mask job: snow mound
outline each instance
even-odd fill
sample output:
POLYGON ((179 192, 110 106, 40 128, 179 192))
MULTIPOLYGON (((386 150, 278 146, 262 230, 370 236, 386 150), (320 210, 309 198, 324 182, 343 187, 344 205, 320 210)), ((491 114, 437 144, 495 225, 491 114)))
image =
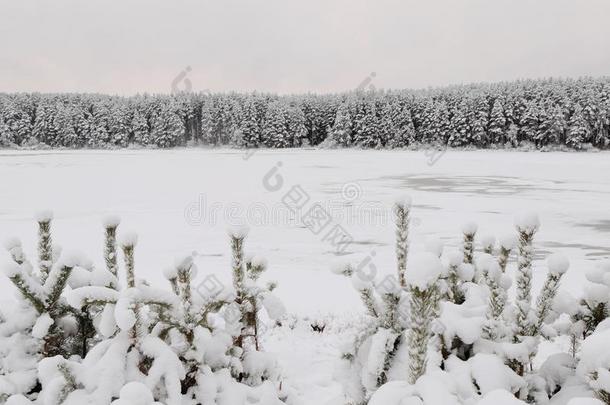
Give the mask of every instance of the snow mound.
POLYGON ((442 273, 443 269, 440 259, 433 254, 426 252, 413 255, 407 268, 405 277, 408 284, 421 290, 431 287, 442 273))
POLYGON ((529 211, 527 212, 523 212, 516 215, 514 222, 515 226, 520 230, 528 232, 535 232, 540 226, 540 221, 537 213, 529 211))
POLYGON ((119 216, 115 215, 107 215, 102 218, 102 223, 105 229, 106 228, 117 228, 121 221, 121 219, 119 216))
POLYGON ((49 328, 53 325, 54 321, 48 313, 43 313, 45 314, 40 315, 36 321, 32 329, 32 336, 39 339, 43 338, 48 334, 49 328))
POLYGON ((448 265, 453 266, 459 266, 464 261, 464 257, 463 252, 460 251, 456 249, 453 249, 445 254, 444 257, 448 265))
POLYGON ((469 221, 462 224, 461 229, 462 233, 466 235, 473 235, 477 232, 478 226, 475 222, 471 221, 469 221))
POLYGON ((120 241, 121 246, 125 247, 130 246, 132 247, 136 245, 138 240, 138 236, 137 233, 133 232, 126 232, 122 234, 120 241))
POLYGON ((39 223, 44 222, 48 222, 52 220, 54 216, 53 212, 50 210, 42 210, 37 212, 36 212, 34 217, 37 222, 39 223))
POLYGON ((438 257, 442 255, 444 244, 440 238, 436 237, 428 237, 425 243, 425 249, 426 251, 431 253, 438 257))
POLYGON ((405 207, 408 209, 411 207, 412 203, 412 197, 407 194, 403 194, 405 195, 400 195, 395 198, 394 203, 396 205, 401 207, 405 207))
POLYGON ((547 258, 547 262, 548 268, 550 273, 557 274, 564 274, 568 269, 570 264, 568 259, 564 254, 556 253, 551 255, 547 258))
POLYGON ((130 382, 121 388, 119 396, 119 399, 112 402, 112 405, 150 405, 154 403, 154 399, 152 394, 149 388, 145 384, 138 382, 130 382))
POLYGON ((492 234, 485 234, 480 237, 480 242, 483 247, 494 246, 496 239, 494 235, 492 234))
POLYGON ((492 391, 483 396, 481 400, 477 402, 477 405, 525 405, 526 403, 518 399, 511 393, 503 389, 498 389, 493 391, 492 391))
POLYGON ((507 250, 512 250, 516 245, 517 240, 516 239, 515 235, 512 233, 508 233, 504 234, 498 239, 499 245, 503 248, 507 250))
POLYGON ((232 237, 241 239, 246 238, 249 232, 249 227, 246 225, 237 225, 229 228, 227 232, 232 237))

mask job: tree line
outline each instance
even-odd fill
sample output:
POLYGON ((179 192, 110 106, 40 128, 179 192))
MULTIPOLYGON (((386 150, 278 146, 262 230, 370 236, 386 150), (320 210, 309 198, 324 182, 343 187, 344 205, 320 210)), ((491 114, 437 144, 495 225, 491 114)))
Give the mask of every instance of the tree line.
POLYGON ((43 144, 52 147, 88 148, 125 147, 132 145, 151 146, 163 148, 194 144, 281 148, 319 145, 372 148, 393 148, 427 146, 515 147, 530 144, 538 148, 563 145, 575 149, 592 147, 607 148, 610 143, 610 77, 594 78, 529 80, 486 84, 473 84, 421 90, 361 90, 338 94, 320 95, 315 94, 283 95, 256 93, 183 93, 168 95, 139 95, 127 97, 96 94, 80 94, 0 93, 0 146, 35 146, 43 144))

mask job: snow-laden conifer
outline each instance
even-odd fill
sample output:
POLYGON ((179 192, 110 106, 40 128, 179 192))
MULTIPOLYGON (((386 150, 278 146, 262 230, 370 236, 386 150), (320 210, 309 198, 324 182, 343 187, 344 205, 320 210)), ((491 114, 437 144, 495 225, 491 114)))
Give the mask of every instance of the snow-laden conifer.
POLYGON ((394 205, 394 213, 396 230, 395 245, 397 265, 398 279, 401 286, 406 286, 405 275, 408 251, 408 237, 411 203, 411 199, 407 196, 397 200, 394 205))
POLYGON ((560 254, 554 254, 547 258, 548 273, 542 289, 537 299, 536 314, 536 324, 532 333, 533 335, 537 335, 550 312, 552 308, 553 302, 558 291, 560 282, 562 277, 569 268, 569 262, 567 258, 560 254))
POLYGON ((36 220, 38 224, 38 257, 40 276, 42 282, 45 282, 51 269, 53 256, 51 232, 51 224, 53 217, 53 213, 50 211, 42 211, 36 214, 36 220))
POLYGON ((409 356, 409 379, 411 383, 415 383, 425 372, 427 359, 428 344, 431 330, 430 329, 434 308, 434 296, 437 287, 436 284, 443 268, 438 258, 433 255, 428 253, 424 253, 419 256, 414 257, 407 273, 407 283, 410 293, 410 326, 408 338, 409 356))
POLYGON ((535 323, 534 316, 531 306, 532 263, 534 254, 533 239, 540 226, 540 222, 536 213, 527 212, 517 216, 515 220, 515 224, 518 234, 518 267, 516 284, 517 290, 516 304, 517 308, 516 327, 518 336, 529 336, 532 329, 535 323))
POLYGON ((467 222, 462 225, 463 241, 463 246, 464 262, 468 264, 472 264, 474 255, 474 242, 476 233, 478 228, 476 223, 472 222, 467 222))
POLYGON ((117 228, 120 223, 120 219, 115 216, 108 216, 103 220, 104 230, 104 257, 107 270, 116 277, 118 277, 117 243, 116 234, 117 228))
POLYGON ((502 236, 499 240, 499 246, 498 263, 503 274, 506 270, 508 260, 511 252, 514 248, 516 244, 516 238, 511 232, 510 234, 506 234, 502 236))

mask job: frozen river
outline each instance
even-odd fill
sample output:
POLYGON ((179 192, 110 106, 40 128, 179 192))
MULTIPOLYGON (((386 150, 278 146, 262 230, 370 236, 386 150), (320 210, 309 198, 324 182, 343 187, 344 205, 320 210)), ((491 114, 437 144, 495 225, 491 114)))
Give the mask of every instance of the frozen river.
MULTIPOLYGON (((328 272, 335 261, 359 262, 368 257, 380 273, 394 271, 393 232, 390 207, 397 195, 411 194, 414 205, 411 237, 412 250, 422 249, 426 239, 436 234, 452 246, 459 242, 461 223, 471 220, 478 222, 481 233, 499 235, 513 230, 513 215, 522 210, 536 210, 543 224, 535 242, 541 258, 545 252, 565 252, 573 263, 563 285, 576 292, 584 269, 596 260, 610 257, 610 153, 530 153, 495 151, 449 152, 431 157, 424 152, 392 151, 261 150, 249 155, 242 151, 189 149, 162 151, 0 151, 0 239, 19 235, 28 252, 35 253, 35 225, 32 218, 36 211, 49 208, 55 212, 54 237, 66 251, 81 251, 103 266, 101 217, 117 213, 123 220, 120 230, 134 230, 140 235, 136 258, 139 275, 156 284, 162 283, 161 269, 172 264, 177 255, 195 253, 201 279, 213 272, 222 283, 230 279, 230 259, 226 228, 248 224, 250 231, 245 250, 268 259, 270 269, 266 277, 279 281, 278 293, 285 301, 290 312, 360 311, 359 300, 344 279, 328 272)), ((0 260, 9 260, 3 251, 0 260)), ((0 289, 7 290, 7 282, 0 289)))

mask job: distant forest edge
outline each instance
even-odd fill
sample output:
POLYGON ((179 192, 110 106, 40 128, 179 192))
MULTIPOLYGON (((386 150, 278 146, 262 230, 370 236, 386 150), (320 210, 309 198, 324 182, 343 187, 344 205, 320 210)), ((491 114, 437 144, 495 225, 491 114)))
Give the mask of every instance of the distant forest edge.
POLYGON ((606 149, 610 146, 610 77, 597 78, 532 80, 485 84, 477 84, 422 90, 379 91, 367 90, 331 95, 288 95, 228 93, 224 94, 184 93, 169 95, 141 95, 126 97, 91 94, 42 94, 34 93, 0 94, 0 147, 33 147, 40 146, 78 148, 126 147, 132 145, 153 146, 163 148, 193 144, 280 148, 316 145, 373 148, 397 148, 424 145, 472 146, 476 148, 534 146, 538 148, 561 146, 577 149, 599 148, 606 149))

